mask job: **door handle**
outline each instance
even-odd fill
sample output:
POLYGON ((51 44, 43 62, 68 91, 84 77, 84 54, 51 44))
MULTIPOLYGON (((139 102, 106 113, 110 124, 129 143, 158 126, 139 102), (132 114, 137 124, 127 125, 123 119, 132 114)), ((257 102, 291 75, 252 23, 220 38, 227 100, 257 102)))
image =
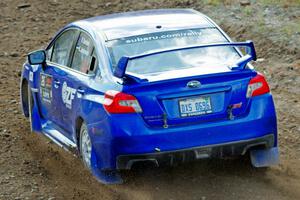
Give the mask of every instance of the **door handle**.
POLYGON ((54 80, 54 83, 58 85, 60 84, 60 81, 58 80, 54 80))
POLYGON ((57 88, 59 87, 60 83, 60 81, 58 80, 54 80, 54 87, 57 88))
POLYGON ((77 92, 81 94, 84 94, 85 92, 85 90, 83 89, 79 89, 81 88, 77 89, 77 92))
POLYGON ((77 91, 77 98, 82 98, 85 92, 85 90, 81 88, 78 88, 77 91))

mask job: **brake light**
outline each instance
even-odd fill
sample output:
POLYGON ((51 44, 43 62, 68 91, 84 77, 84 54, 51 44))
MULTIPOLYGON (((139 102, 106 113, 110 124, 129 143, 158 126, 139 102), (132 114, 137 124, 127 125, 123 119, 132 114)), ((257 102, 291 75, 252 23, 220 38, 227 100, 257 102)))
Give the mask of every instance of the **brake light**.
POLYGON ((267 82, 265 78, 262 74, 258 73, 255 77, 251 79, 248 85, 247 92, 247 98, 256 96, 268 93, 270 92, 270 89, 267 82))
POLYGON ((120 92, 111 90, 110 90, 105 93, 104 102, 104 107, 107 112, 112 113, 138 113, 142 112, 142 110, 137 100, 134 96, 120 92))

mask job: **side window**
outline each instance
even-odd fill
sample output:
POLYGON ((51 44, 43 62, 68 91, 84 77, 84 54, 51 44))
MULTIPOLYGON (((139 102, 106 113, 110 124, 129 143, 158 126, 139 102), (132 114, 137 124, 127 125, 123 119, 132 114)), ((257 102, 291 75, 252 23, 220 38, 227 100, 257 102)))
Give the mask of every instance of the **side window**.
POLYGON ((76 42, 78 34, 78 31, 74 30, 69 30, 65 32, 55 41, 52 55, 51 61, 58 64, 66 66, 68 66, 69 62, 70 55, 72 51, 72 49, 74 42, 76 42))
POLYGON ((46 60, 51 60, 51 58, 53 50, 53 44, 46 52, 46 60))
POLYGON ((93 72, 93 71, 95 68, 96 60, 96 56, 94 52, 94 46, 92 41, 88 35, 84 33, 81 33, 78 41, 76 45, 72 63, 72 65, 71 67, 76 70, 86 74, 93 72))

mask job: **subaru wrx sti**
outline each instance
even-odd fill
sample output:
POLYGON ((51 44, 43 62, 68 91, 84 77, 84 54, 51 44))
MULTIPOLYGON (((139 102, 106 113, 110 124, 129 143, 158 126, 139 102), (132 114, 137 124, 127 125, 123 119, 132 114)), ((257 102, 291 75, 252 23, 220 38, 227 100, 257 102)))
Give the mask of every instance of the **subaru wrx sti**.
POLYGON ((272 95, 265 77, 255 70, 250 62, 257 59, 253 41, 233 42, 225 32, 208 17, 194 10, 186 9, 162 9, 113 14, 77 21, 66 26, 57 33, 45 49, 33 52, 28 55, 28 60, 23 67, 20 87, 22 107, 25 116, 29 118, 32 130, 43 134, 62 147, 80 155, 86 167, 103 183, 118 183, 122 181, 118 171, 124 169, 131 169, 137 162, 145 162, 158 166, 166 164, 171 165, 182 162, 205 158, 250 155, 252 164, 257 167, 265 167, 278 163, 278 150, 276 116, 272 95))

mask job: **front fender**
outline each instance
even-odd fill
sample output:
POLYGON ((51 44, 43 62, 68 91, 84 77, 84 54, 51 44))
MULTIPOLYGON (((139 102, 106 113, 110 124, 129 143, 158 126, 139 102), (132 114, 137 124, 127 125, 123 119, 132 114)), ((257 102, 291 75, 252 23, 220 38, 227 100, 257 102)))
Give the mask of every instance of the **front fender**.
POLYGON ((21 104, 23 112, 25 116, 30 118, 30 120, 32 131, 41 132, 42 129, 41 124, 41 119, 38 106, 37 99, 37 94, 38 90, 37 83, 37 77, 39 73, 40 68, 39 65, 36 65, 32 66, 28 63, 24 63, 21 76, 20 88, 20 92, 21 104), (23 89, 25 82, 28 84, 28 87, 31 92, 31 97, 27 96, 28 100, 28 106, 26 110, 26 106, 24 103, 24 98, 25 92, 29 92, 28 91, 24 91, 23 89))

